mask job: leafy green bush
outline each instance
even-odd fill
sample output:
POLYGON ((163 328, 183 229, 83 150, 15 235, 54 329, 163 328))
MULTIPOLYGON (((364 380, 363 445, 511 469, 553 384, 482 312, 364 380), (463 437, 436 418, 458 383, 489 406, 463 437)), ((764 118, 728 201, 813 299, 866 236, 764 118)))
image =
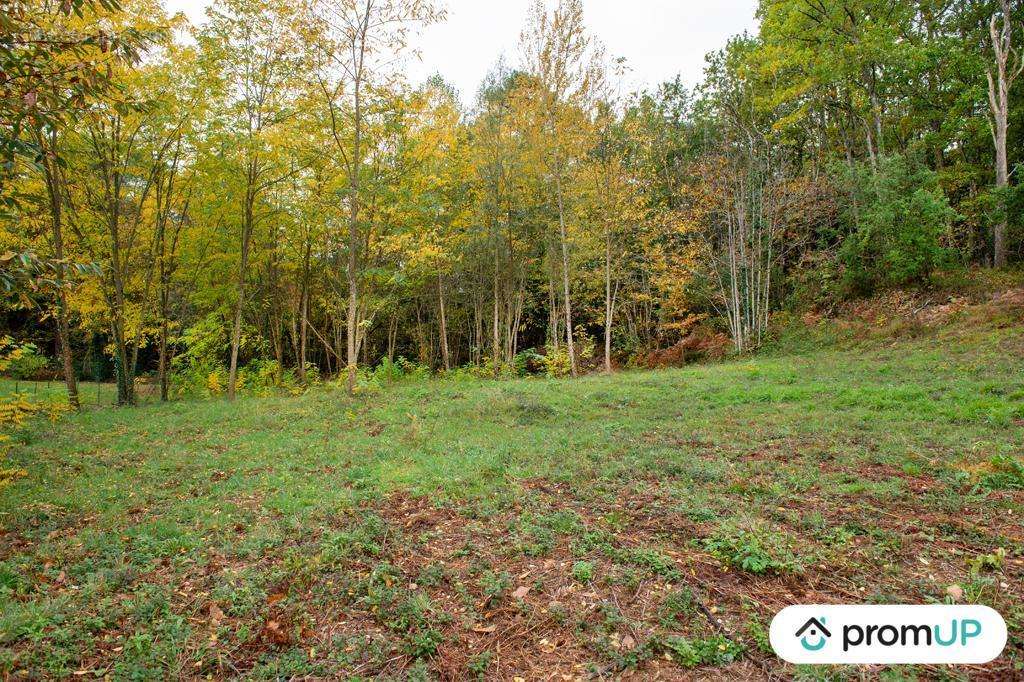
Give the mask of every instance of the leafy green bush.
POLYGON ((49 359, 45 356, 38 353, 38 348, 33 344, 25 344, 20 347, 19 352, 11 354, 7 359, 5 373, 14 379, 25 380, 34 378, 49 364, 49 359))
POLYGON ((950 254, 942 245, 943 237, 948 234, 955 214, 938 182, 938 177, 935 172, 905 155, 882 159, 876 172, 865 163, 839 170, 852 196, 848 217, 855 228, 842 241, 837 258, 844 269, 841 278, 842 289, 848 294, 868 294, 879 287, 908 285, 926 280, 934 269, 950 261, 950 254))
POLYGON ((545 357, 532 348, 521 351, 514 356, 513 361, 513 371, 516 376, 521 377, 528 376, 546 370, 545 357))
POLYGON ((573 578, 578 582, 586 584, 593 580, 594 574, 594 567, 592 563, 584 561, 578 561, 573 564, 572 572, 573 578))

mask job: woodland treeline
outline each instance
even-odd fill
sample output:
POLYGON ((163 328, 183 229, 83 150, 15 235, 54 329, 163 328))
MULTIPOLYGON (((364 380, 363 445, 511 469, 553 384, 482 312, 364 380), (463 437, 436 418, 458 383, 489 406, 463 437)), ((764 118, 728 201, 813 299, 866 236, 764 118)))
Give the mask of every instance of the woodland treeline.
POLYGON ((758 347, 776 310, 827 306, 883 288, 924 284, 936 270, 1018 264, 1024 247, 1019 169, 1022 158, 1021 4, 1004 0, 761 0, 759 34, 736 36, 707 59, 705 80, 690 90, 678 78, 649 91, 625 91, 628 64, 607 54, 587 28, 580 0, 536 3, 523 30, 519 50, 494 66, 469 107, 440 74, 420 85, 404 78, 412 32, 445 18, 443 7, 426 0, 217 0, 199 28, 150 0, 96 1, 3 0, 0 133, 4 152, 0 238, 7 274, 30 268, 28 294, 10 298, 2 314, 8 334, 53 356, 74 400, 76 378, 115 376, 120 403, 133 403, 137 375, 153 376, 164 398, 177 392, 234 393, 255 386, 339 376, 354 390, 362 372, 379 364, 501 376, 539 366, 556 375, 626 366, 696 334, 725 333, 738 353, 758 347))

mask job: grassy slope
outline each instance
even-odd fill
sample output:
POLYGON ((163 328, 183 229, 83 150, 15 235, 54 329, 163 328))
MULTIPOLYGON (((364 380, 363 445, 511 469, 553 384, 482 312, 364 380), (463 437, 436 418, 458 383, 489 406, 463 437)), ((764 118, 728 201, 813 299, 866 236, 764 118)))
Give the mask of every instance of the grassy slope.
MULTIPOLYGON (((965 600, 993 604, 1010 623, 1011 642, 1002 659, 972 674, 1020 675, 1024 621, 1023 492, 976 487, 990 457, 1024 452, 1024 344, 1019 308, 921 332, 910 340, 876 339, 838 349, 572 381, 427 382, 399 385, 353 400, 324 388, 300 397, 197 402, 92 411, 26 432, 10 457, 30 475, 0 494, 0 672, 59 677, 79 670, 113 677, 438 674, 450 676, 614 673, 637 666, 647 675, 684 676, 689 668, 734 678, 794 673, 766 651, 766 622, 786 602, 943 600, 950 584, 962 586, 965 600)), ((950 673, 918 668, 927 677, 950 673)))

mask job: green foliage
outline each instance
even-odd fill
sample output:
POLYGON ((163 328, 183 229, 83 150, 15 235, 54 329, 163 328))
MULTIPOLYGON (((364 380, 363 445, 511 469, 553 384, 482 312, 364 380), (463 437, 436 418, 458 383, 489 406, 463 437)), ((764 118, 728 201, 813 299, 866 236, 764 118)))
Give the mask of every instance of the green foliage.
POLYGON ((844 166, 836 166, 851 195, 851 204, 847 209, 847 217, 853 225, 853 231, 844 237, 838 253, 839 262, 843 265, 842 286, 849 293, 866 294, 879 287, 898 286, 922 282, 937 268, 950 261, 950 254, 943 245, 943 239, 948 236, 955 214, 938 182, 936 173, 907 156, 883 158, 876 172, 866 163, 857 164, 851 169, 844 166))
POLYGON ((481 576, 479 580, 479 585, 482 592, 487 603, 491 603, 501 598, 511 585, 511 576, 507 571, 497 572, 487 569, 481 576))
POLYGON ((1003 489, 1012 490, 1024 490, 1024 461, 1012 455, 995 455, 990 459, 988 468, 980 475, 977 484, 979 488, 987 490, 1003 489))
POLYGON ((786 538, 775 531, 763 526, 751 528, 735 525, 727 525, 719 528, 715 535, 702 541, 702 546, 715 557, 728 564, 748 572, 757 574, 790 572, 801 570, 801 564, 792 553, 786 538))
POLYGON ((21 352, 9 357, 6 363, 5 373, 13 378, 22 380, 34 378, 48 365, 49 360, 46 356, 39 354, 38 349, 34 344, 24 344, 21 352))
POLYGON ((567 348, 564 344, 560 344, 557 348, 551 345, 545 347, 545 352, 543 356, 543 363, 545 374, 550 378, 560 378, 569 376, 571 370, 569 357, 567 348))
POLYGON ((658 641, 659 648, 666 652, 680 665, 690 668, 702 665, 725 665, 738 659, 744 653, 744 647, 719 634, 705 639, 689 639, 679 636, 667 636, 658 641))
MULTIPOLYGON (((248 651, 248 676, 378 677, 437 671, 447 650, 467 650, 454 675, 482 674, 484 653, 505 643, 520 606, 510 593, 529 585, 526 607, 546 624, 538 636, 593 655, 606 677, 635 665, 638 677, 653 676, 656 656, 664 676, 683 677, 682 665, 727 666, 701 672, 726 677, 739 668, 724 662, 738 651, 711 630, 701 602, 752 648, 765 642, 750 621, 771 616, 743 597, 776 582, 771 564, 800 563, 806 577, 783 574, 782 581, 805 581, 830 600, 865 586, 864 601, 941 599, 946 583, 924 579, 930 573, 963 586, 963 603, 979 601, 1011 616, 1020 600, 1014 539, 1022 503, 1016 496, 972 488, 992 467, 993 456, 1014 457, 1020 448, 1012 420, 1024 389, 1019 370, 1020 325, 964 317, 941 338, 866 338, 850 349, 816 348, 661 371, 623 372, 577 382, 485 379, 398 381, 377 393, 349 398, 331 386, 241 401, 183 401, 135 410, 89 409, 53 425, 31 418, 13 436, 9 465, 29 472, 0 493, 0 518, 15 543, 0 565, 0 671, 44 679, 72 677, 83 659, 117 677, 171 677, 184 668, 217 678, 218 652, 248 651), (261 633, 271 618, 295 641, 277 646, 261 633), (703 534, 729 571, 689 571, 710 561, 703 534), (323 624, 339 623, 345 634, 324 642, 323 624), (589 583, 577 583, 577 562, 594 567, 589 583), (616 601, 622 606, 591 612, 578 605, 616 601), (225 616, 217 628, 208 623, 212 603, 225 616), (739 573, 750 556, 765 573, 739 573), (402 437, 417 414, 417 440, 402 437), (638 593, 646 609, 622 600, 638 593), (967 480, 954 476, 967 459, 967 480), (519 420, 520 404, 535 416, 519 420)), ((1010 651, 980 671, 1010 678, 1020 657, 1010 651)), ((788 674, 780 661, 756 653, 772 673, 788 674)), ((500 673, 497 652, 483 676, 500 673)))
POLYGON ((486 674, 494 658, 494 653, 490 651, 485 651, 472 657, 467 665, 467 669, 476 679, 481 680, 486 679, 486 674))
POLYGON ((546 371, 546 357, 533 349, 528 349, 518 352, 514 357, 512 366, 514 375, 518 377, 524 377, 542 371, 546 371))
POLYGON ((594 577, 594 566, 592 563, 584 561, 578 561, 573 564, 572 573, 574 579, 578 582, 586 584, 590 582, 594 577))

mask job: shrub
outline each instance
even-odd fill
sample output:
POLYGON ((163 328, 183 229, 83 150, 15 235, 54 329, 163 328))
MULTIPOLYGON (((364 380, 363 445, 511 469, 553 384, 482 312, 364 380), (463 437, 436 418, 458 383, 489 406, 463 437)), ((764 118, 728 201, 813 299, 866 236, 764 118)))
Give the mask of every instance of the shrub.
POLYGON ((942 238, 948 234, 955 214, 938 182, 937 174, 906 156, 882 159, 877 172, 863 164, 841 170, 852 197, 849 219, 855 228, 842 241, 838 255, 842 267, 842 289, 848 294, 868 294, 878 287, 906 285, 925 281, 934 269, 949 261, 949 253, 942 245, 942 238))
POLYGON ((985 490, 1002 489, 1024 490, 1024 462, 1010 455, 995 455, 990 459, 985 471, 979 476, 978 487, 985 490))
POLYGON ((531 348, 521 351, 514 356, 513 361, 513 371, 516 376, 522 377, 531 375, 541 373, 546 371, 546 358, 535 350, 531 348))
POLYGON ((14 379, 25 380, 36 378, 48 365, 49 359, 45 356, 38 353, 37 347, 33 344, 24 344, 6 360, 6 373, 14 379))
POLYGON ((544 366, 545 374, 551 378, 558 378, 568 376, 571 370, 570 362, 568 352, 565 346, 561 345, 557 348, 549 345, 545 347, 544 362, 544 366))

